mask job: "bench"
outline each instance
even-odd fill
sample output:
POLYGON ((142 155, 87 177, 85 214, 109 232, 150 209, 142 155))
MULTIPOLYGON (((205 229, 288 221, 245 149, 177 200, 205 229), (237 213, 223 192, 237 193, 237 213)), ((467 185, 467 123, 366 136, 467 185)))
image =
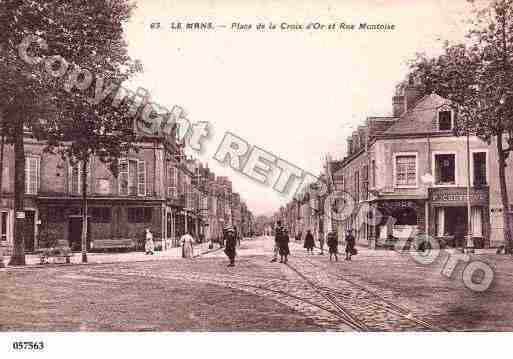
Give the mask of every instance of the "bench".
POLYGON ((124 238, 122 239, 101 239, 91 240, 90 245, 90 251, 120 250, 134 250, 137 244, 131 239, 124 238))
POLYGON ((65 240, 58 240, 56 245, 53 247, 41 248, 36 251, 39 255, 40 260, 40 264, 49 264, 51 258, 54 264, 55 260, 62 261, 63 259, 65 263, 68 264, 72 261, 70 259, 73 254, 71 250, 67 241, 65 240))

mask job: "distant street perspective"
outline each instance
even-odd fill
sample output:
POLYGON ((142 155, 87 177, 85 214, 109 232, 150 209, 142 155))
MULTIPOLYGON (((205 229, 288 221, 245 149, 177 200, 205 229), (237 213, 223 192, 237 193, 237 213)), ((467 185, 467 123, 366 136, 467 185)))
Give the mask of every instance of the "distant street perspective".
POLYGON ((291 253, 288 263, 272 262, 274 238, 266 236, 241 241, 235 267, 227 267, 228 260, 221 250, 205 250, 204 254, 192 259, 157 257, 137 262, 115 262, 81 265, 58 265, 36 268, 13 269, 0 272, 2 287, 0 294, 0 329, 4 331, 70 331, 83 330, 116 331, 182 331, 186 330, 245 331, 265 330, 270 331, 366 331, 513 330, 513 303, 503 300, 513 295, 511 284, 513 265, 510 261, 496 260, 496 255, 476 254, 481 260, 492 262, 498 274, 491 289, 483 293, 476 293, 465 287, 461 279, 461 268, 457 268, 451 279, 439 274, 445 257, 438 263, 426 266, 415 264, 408 255, 385 250, 373 251, 363 248, 350 260, 332 261, 316 247, 313 255, 308 254, 301 243, 290 242, 291 253))

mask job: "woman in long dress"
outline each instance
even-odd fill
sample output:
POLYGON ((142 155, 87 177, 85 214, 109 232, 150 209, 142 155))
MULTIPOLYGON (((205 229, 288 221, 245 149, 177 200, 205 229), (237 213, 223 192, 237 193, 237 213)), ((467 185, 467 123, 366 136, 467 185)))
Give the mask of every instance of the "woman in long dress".
POLYGON ((308 229, 306 236, 305 235, 304 248, 308 249, 307 250, 307 253, 313 254, 314 243, 314 239, 310 229, 309 231, 308 229))
POLYGON ((193 243, 194 239, 188 232, 181 237, 182 254, 182 258, 191 259, 193 256, 193 243))
POLYGON ((154 246, 153 237, 152 233, 148 227, 146 230, 145 253, 146 254, 153 255, 154 253, 154 246))

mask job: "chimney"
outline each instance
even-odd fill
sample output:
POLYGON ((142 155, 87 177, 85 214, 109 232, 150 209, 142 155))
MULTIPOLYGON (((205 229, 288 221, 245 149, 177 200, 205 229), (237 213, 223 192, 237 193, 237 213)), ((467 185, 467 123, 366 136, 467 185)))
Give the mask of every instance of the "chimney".
POLYGON ((406 111, 407 111, 414 107, 419 100, 420 100, 422 96, 421 92, 419 88, 410 83, 404 90, 404 101, 405 105, 404 106, 406 111))
POLYGON ((396 117, 400 117, 405 111, 405 103, 404 96, 400 95, 395 95, 397 96, 393 96, 392 100, 393 108, 393 116, 396 117))
POLYGON ((347 140, 347 154, 350 155, 353 153, 353 142, 351 137, 348 137, 347 140))

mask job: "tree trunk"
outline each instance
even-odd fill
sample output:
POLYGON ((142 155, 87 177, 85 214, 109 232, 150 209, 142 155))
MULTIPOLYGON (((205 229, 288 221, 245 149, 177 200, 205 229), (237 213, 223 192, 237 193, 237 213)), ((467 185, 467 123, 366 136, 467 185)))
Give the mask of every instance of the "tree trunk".
POLYGON ((9 265, 25 265, 24 231, 25 227, 24 208, 25 182, 25 163, 24 142, 23 115, 20 115, 16 122, 14 132, 15 173, 14 193, 15 221, 13 237, 13 253, 9 265))
POLYGON ((503 151, 503 143, 502 134, 497 137, 497 147, 499 163, 499 175, 500 187, 503 210, 502 212, 503 216, 503 232, 505 243, 505 252, 509 254, 513 252, 511 228, 511 217, 509 214, 509 202, 505 174, 506 162, 505 155, 503 151))
POLYGON ((82 181, 82 225, 81 241, 82 255, 82 263, 87 263, 87 244, 88 222, 88 213, 87 190, 87 180, 88 158, 86 154, 82 161, 82 169, 81 173, 82 181))

